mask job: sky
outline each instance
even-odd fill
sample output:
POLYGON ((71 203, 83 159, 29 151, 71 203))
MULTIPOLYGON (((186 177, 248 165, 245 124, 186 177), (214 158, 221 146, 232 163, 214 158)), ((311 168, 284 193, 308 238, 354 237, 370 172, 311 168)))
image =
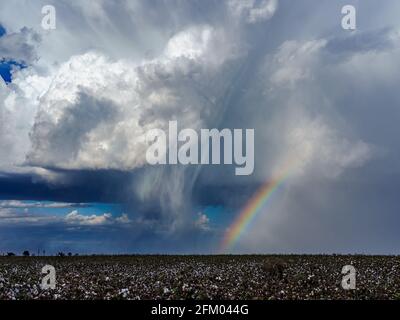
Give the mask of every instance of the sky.
POLYGON ((222 248, 225 253, 345 253, 398 254, 400 239, 400 144, 399 140, 400 100, 398 85, 400 78, 400 5, 399 1, 313 0, 157 0, 89 1, 13 0, 0 3, 0 252, 43 251, 51 255, 60 251, 82 253, 220 253, 223 238, 260 187, 272 180, 289 163, 294 164, 273 194, 261 207, 229 248, 222 248), (177 121, 180 128, 255 129, 255 169, 250 176, 236 176, 233 165, 148 165, 145 156, 147 148, 146 133, 155 128, 167 129, 169 121, 177 121), (356 10, 356 30, 342 29, 343 5, 353 5, 356 10), (56 29, 45 30, 42 26, 44 5, 53 5, 56 10, 56 29))

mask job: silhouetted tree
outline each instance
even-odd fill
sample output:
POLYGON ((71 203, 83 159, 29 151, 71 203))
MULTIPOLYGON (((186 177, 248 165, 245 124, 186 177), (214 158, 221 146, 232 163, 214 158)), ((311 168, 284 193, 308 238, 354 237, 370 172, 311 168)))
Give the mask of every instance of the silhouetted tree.
POLYGON ((8 252, 7 255, 8 256, 14 256, 16 255, 12 252, 8 252))
POLYGON ((71 257, 72 255, 72 253, 70 252, 68 252, 68 256, 71 257))
POLYGON ((57 256, 61 257, 65 257, 65 253, 61 252, 58 252, 57 256))
POLYGON ((28 250, 26 250, 23 252, 23 256, 26 256, 24 257, 30 256, 30 254, 28 250))

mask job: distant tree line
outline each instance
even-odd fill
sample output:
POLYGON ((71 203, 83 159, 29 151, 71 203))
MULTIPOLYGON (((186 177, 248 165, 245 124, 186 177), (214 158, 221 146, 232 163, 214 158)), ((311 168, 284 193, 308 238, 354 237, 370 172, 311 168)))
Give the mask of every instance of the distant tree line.
MULTIPOLYGON (((74 254, 71 252, 66 253, 62 252, 58 252, 56 255, 56 256, 61 257, 66 257, 66 256, 70 257, 75 256, 79 256, 79 254, 77 253, 74 254)), ((29 250, 25 250, 22 252, 22 256, 26 257, 35 256, 35 254, 31 254, 29 250)), ((5 254, 1 254, 0 252, 0 256, 1 255, 5 256, 3 255, 10 257, 15 256, 17 255, 13 252, 8 252, 5 254)), ((45 251, 43 251, 43 256, 45 256, 45 251)))

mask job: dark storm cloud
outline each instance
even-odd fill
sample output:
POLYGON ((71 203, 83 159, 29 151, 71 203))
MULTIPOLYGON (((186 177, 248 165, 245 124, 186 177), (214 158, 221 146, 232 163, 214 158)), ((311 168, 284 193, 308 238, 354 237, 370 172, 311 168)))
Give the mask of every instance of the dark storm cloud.
POLYGON ((17 199, 22 200, 26 199, 33 200, 44 200, 79 203, 82 202, 107 202, 122 201, 124 198, 126 184, 131 181, 131 175, 124 172, 117 172, 107 171, 103 172, 93 171, 69 172, 64 172, 61 173, 68 176, 62 184, 52 184, 45 180, 40 176, 28 174, 5 174, 0 177, 0 194, 2 199, 17 199))

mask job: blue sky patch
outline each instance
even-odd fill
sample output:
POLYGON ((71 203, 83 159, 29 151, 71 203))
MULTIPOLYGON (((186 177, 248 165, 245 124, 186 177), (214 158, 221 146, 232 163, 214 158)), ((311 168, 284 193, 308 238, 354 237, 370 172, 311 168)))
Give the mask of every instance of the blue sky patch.
MULTIPOLYGON (((26 64, 12 60, 10 60, 0 59, 0 75, 7 84, 12 82, 12 71, 14 68, 21 69, 26 68, 26 64)), ((0 23, 0 37, 4 36, 6 34, 6 30, 0 23)))
POLYGON ((1 37, 6 34, 6 30, 0 23, 0 37, 1 37))
POLYGON ((0 61, 0 75, 7 84, 12 82, 12 71, 14 68, 21 69, 26 68, 26 65, 23 65, 25 64, 14 61, 13 61, 4 60, 0 61))

